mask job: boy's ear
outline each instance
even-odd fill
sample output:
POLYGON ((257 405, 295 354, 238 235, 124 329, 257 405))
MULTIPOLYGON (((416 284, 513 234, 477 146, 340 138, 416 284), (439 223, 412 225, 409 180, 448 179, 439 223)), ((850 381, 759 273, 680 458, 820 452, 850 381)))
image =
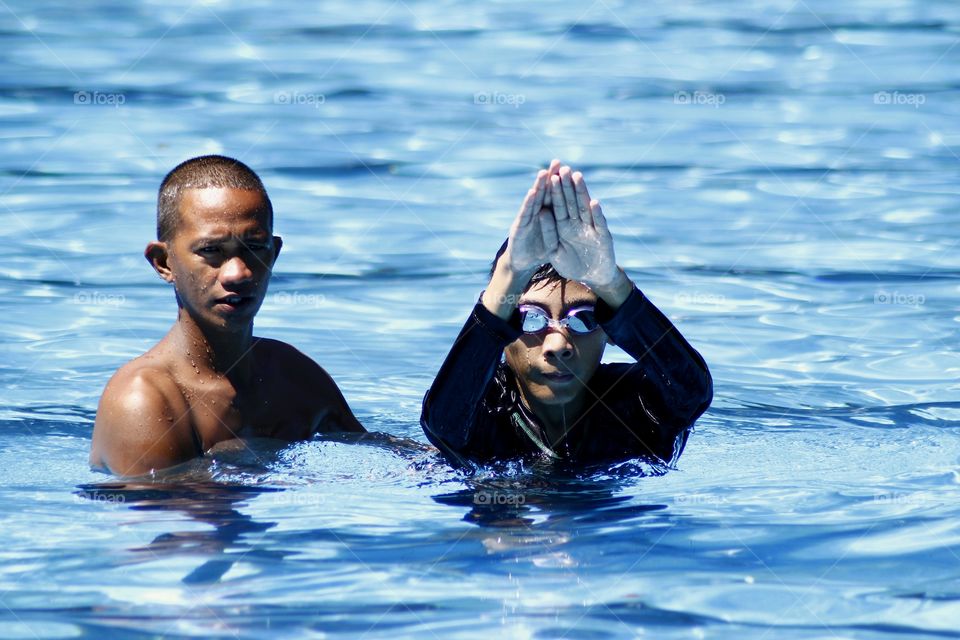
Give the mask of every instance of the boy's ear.
POLYGON ((273 258, 274 264, 278 257, 282 248, 283 242, 281 236, 273 236, 272 239, 274 246, 274 254, 273 258))
POLYGON ((161 278, 171 284, 174 280, 173 275, 168 263, 169 255, 167 243, 163 242, 155 241, 149 243, 144 252, 144 256, 161 278))

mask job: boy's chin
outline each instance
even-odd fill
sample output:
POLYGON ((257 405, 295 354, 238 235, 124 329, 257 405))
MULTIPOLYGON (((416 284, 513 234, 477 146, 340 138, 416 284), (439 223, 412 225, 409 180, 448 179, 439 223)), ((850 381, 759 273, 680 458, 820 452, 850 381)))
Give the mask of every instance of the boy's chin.
POLYGON ((574 400, 577 396, 580 389, 576 388, 554 389, 544 385, 537 388, 533 395, 536 400, 543 405, 552 406, 558 406, 566 404, 574 400))

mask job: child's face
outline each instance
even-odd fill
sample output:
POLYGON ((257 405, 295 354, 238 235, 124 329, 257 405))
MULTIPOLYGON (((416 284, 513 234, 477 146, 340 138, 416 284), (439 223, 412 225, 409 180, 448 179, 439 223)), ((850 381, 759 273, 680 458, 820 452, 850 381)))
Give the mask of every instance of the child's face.
MULTIPOLYGON (((607 340, 606 335, 600 327, 589 333, 579 334, 566 327, 549 326, 544 331, 534 334, 524 334, 505 349, 506 361, 516 376, 527 404, 536 412, 538 405, 561 405, 580 399, 586 392, 586 387, 600 363, 607 340)), ((556 322, 565 318, 571 309, 594 306, 598 298, 592 290, 579 282, 565 281, 561 283, 546 282, 534 286, 522 295, 519 305, 531 305, 541 309, 556 322)))

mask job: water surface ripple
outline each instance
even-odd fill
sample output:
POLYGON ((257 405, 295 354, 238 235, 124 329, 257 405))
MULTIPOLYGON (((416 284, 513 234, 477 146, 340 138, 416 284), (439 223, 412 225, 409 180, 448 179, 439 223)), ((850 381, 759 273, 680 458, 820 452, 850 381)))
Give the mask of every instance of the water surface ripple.
POLYGON ((97 0, 85 3, 0 2, 0 310, 0 377, 6 397, 0 408, 0 638, 308 637, 569 638, 960 638, 960 424, 958 326, 960 151, 960 5, 942 0, 550 3, 353 0, 322 3, 97 0), (715 375, 716 397, 675 470, 662 475, 638 462, 581 471, 514 464, 465 477, 419 446, 419 401, 482 286, 487 268, 536 169, 558 156, 582 169, 607 210, 621 264, 703 353, 715 375), (285 247, 257 326, 260 333, 292 342, 325 366, 369 429, 417 441, 405 445, 326 438, 284 447, 266 441, 228 447, 154 483, 124 483, 87 470, 86 459, 98 396, 110 373, 163 335, 175 315, 172 292, 152 274, 140 253, 153 232, 154 192, 163 174, 185 157, 212 152, 238 156, 260 172, 272 194, 285 247))

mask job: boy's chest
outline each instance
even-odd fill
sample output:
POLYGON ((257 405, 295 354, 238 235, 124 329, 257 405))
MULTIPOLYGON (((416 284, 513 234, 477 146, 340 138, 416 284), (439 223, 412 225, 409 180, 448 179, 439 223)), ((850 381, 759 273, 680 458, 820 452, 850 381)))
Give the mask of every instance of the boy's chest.
POLYGON ((239 391, 228 385, 221 385, 209 389, 202 393, 195 392, 188 399, 193 426, 201 441, 204 452, 215 444, 229 439, 249 437, 262 437, 292 440, 309 438, 315 428, 316 420, 314 406, 302 396, 290 393, 290 388, 282 389, 273 384, 263 384, 253 390, 239 391))

